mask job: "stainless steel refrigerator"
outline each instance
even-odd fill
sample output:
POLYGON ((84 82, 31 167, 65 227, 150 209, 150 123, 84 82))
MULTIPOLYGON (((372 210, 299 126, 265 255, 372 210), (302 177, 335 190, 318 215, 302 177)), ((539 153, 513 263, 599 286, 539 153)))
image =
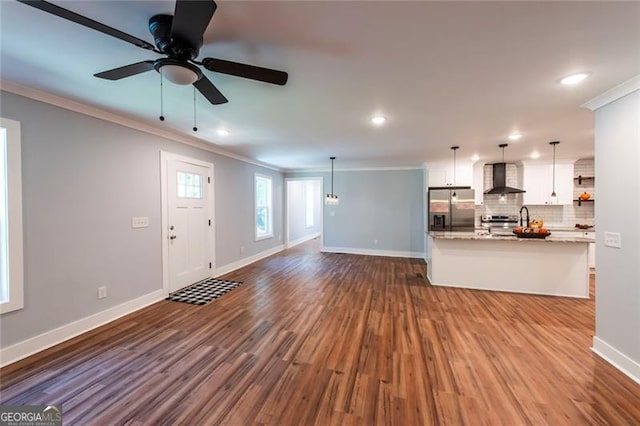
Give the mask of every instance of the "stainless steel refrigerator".
POLYGON ((475 225, 475 190, 467 188, 429 188, 428 195, 429 204, 428 209, 428 229, 431 231, 474 231, 475 225), (454 190, 456 194, 455 199, 453 195, 454 190))

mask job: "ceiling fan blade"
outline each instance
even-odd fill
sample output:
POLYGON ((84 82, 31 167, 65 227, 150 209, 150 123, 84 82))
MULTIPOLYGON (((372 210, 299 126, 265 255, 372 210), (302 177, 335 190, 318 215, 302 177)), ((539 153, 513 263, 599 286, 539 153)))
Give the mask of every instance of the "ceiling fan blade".
POLYGON ((103 33, 122 40, 135 45, 144 49, 155 51, 159 53, 152 44, 113 28, 53 4, 42 0, 16 0, 19 2, 43 11, 103 33))
POLYGON ((193 84, 208 101, 212 104, 216 105, 223 104, 228 102, 227 98, 219 91, 207 77, 203 76, 193 84))
POLYGON ((96 77, 111 80, 117 80, 152 70, 154 69, 154 61, 144 61, 120 67, 99 73, 93 75, 96 77))
POLYGON ((204 58, 202 61, 202 65, 207 69, 211 71, 265 82, 280 85, 285 85, 288 79, 288 74, 285 72, 229 61, 213 58, 204 58))
POLYGON ((173 21, 171 31, 171 37, 175 38, 187 43, 198 50, 203 44, 203 35, 217 7, 216 3, 212 0, 176 0, 173 21))

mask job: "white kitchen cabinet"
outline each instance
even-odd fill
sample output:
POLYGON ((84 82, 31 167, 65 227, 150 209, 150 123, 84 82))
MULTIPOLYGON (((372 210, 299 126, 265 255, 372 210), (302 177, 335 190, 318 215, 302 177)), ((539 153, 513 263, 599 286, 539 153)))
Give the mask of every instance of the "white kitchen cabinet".
POLYGON ((479 163, 473 166, 473 182, 472 187, 475 191, 475 205, 482 205, 484 201, 484 189, 485 191, 484 182, 484 165, 479 163))
POLYGON ((428 187, 441 187, 448 186, 452 185, 452 177, 450 184, 447 180, 447 173, 446 169, 428 169, 428 187))
MULTIPOLYGON (((526 192, 523 195, 523 203, 530 205, 547 205, 554 204, 551 200, 551 195, 553 188, 553 165, 532 165, 528 164, 524 166, 523 181, 523 188, 526 192)), ((573 203, 573 164, 556 164, 555 169, 555 190, 557 197, 556 205, 569 205, 573 203)))
MULTIPOLYGON (((437 187, 454 186, 454 179, 453 166, 449 167, 433 168, 428 168, 428 187, 437 187)), ((469 165, 460 165, 456 167, 455 184, 457 186, 467 186, 471 187, 473 182, 473 167, 469 165)))

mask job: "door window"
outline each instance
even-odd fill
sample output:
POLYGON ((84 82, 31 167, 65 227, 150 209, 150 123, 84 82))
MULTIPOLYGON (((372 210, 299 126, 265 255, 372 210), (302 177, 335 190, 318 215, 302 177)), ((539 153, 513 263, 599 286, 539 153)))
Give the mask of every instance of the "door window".
POLYGON ((177 171, 177 198, 185 198, 202 199, 202 176, 198 174, 185 172, 181 171, 177 171))

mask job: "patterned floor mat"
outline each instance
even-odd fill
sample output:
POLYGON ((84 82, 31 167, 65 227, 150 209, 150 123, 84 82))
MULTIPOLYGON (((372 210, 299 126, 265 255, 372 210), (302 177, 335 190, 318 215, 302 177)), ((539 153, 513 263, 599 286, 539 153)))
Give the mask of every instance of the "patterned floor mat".
POLYGON ((227 293, 242 284, 242 282, 236 281, 224 280, 212 278, 209 278, 170 294, 166 299, 167 300, 194 304, 199 305, 203 305, 227 293))

